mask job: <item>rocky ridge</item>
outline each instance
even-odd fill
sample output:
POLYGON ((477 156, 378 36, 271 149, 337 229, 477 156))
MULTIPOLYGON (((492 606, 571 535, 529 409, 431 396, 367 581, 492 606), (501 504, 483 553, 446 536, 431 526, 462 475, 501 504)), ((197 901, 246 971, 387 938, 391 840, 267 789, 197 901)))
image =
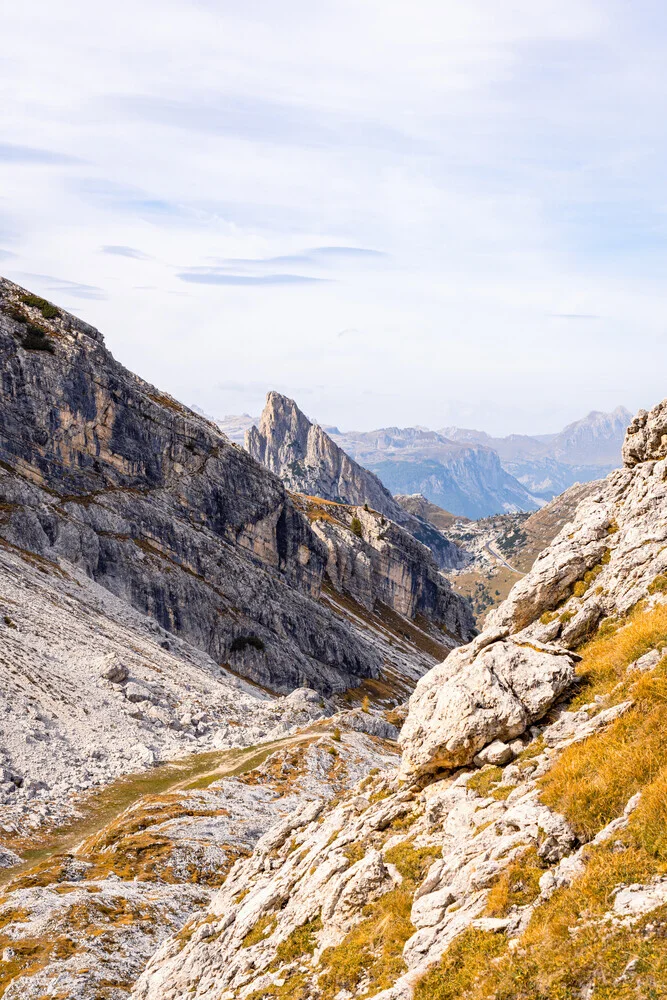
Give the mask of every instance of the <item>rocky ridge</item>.
POLYGON ((280 477, 290 490, 350 505, 369 507, 402 527, 431 549, 441 568, 460 566, 466 562, 465 552, 450 542, 425 519, 406 512, 376 476, 349 457, 319 425, 311 423, 292 400, 276 392, 270 392, 258 426, 250 428, 245 435, 245 449, 259 462, 280 477))
POLYGON ((537 509, 541 503, 524 486, 503 468, 498 455, 493 448, 477 442, 454 441, 440 433, 419 427, 405 428, 390 427, 368 432, 331 433, 335 442, 366 467, 374 472, 393 494, 405 495, 421 493, 434 503, 449 511, 471 518, 479 518, 500 512, 529 511, 537 509))
POLYGON ((663 771, 624 772, 646 741, 667 739, 660 707, 664 682, 667 498, 664 420, 665 403, 632 424, 626 440, 626 467, 610 475, 576 512, 472 643, 458 650, 417 684, 400 737, 403 754, 401 769, 367 777, 332 807, 313 803, 311 812, 271 831, 250 857, 237 862, 203 920, 196 921, 187 940, 165 941, 131 994, 141 1000, 314 997, 329 1000, 373 995, 388 1000, 449 996, 446 975, 471 971, 460 996, 490 996, 501 982, 504 996, 517 998, 538 981, 566 984, 571 996, 594 996, 599 976, 611 976, 639 996, 658 995, 666 915, 661 846, 647 836, 646 810, 661 809, 663 771), (551 897, 581 922, 563 938, 544 936, 559 916, 551 897), (597 813, 589 795, 614 796, 597 813), (622 873, 646 872, 629 885, 622 873), (611 940, 619 942, 617 955, 603 951, 611 940), (590 790, 591 766, 598 768, 594 794, 590 790), (586 787, 578 791, 575 775, 580 772, 586 787))

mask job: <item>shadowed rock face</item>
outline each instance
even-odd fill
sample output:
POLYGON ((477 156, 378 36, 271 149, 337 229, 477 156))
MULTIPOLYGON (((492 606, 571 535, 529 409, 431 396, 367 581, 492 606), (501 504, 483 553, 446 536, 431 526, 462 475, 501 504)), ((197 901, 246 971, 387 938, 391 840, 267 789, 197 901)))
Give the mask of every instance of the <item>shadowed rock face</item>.
POLYGON ((246 431, 245 446, 252 457, 279 476, 289 489, 329 500, 355 505, 367 505, 403 527, 432 551, 440 568, 455 568, 465 565, 465 553, 447 539, 425 519, 405 511, 376 476, 349 457, 319 425, 312 424, 292 400, 276 392, 270 392, 258 426, 246 431))
POLYGON ((0 279, 0 355, 2 359, 2 405, 0 409, 0 538, 20 548, 73 562, 106 588, 237 671, 276 690, 286 691, 305 682, 322 690, 341 690, 379 672, 382 660, 372 642, 318 603, 328 551, 290 500, 281 481, 228 441, 214 425, 121 367, 108 352, 98 331, 30 296, 11 283, 0 279))

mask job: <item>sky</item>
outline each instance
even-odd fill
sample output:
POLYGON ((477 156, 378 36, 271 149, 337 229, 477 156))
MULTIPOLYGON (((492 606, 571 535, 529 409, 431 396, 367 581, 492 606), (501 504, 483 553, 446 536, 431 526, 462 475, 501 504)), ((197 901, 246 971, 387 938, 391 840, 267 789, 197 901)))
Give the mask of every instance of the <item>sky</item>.
POLYGON ((215 416, 260 411, 269 388, 291 395, 311 417, 346 430, 398 425, 477 427, 493 434, 552 432, 593 409, 649 407, 667 395, 667 130, 667 8, 657 2, 566 0, 349 0, 219 0, 118 0, 112 5, 26 0, 5 7, 0 68, 0 272, 96 325, 117 360, 177 398, 215 416))

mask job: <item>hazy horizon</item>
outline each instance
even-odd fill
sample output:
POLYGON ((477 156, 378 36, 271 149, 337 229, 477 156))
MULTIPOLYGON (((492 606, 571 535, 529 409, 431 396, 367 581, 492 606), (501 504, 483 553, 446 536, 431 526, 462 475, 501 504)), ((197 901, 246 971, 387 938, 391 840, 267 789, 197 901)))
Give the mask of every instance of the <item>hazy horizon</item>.
MULTIPOLYGON (((620 409, 625 410, 631 417, 635 414, 621 403, 607 411, 588 410, 568 422, 549 431, 537 432, 524 431, 520 432, 510 431, 506 434, 496 434, 493 428, 446 424, 435 427, 414 423, 409 423, 402 425, 393 424, 375 425, 367 427, 353 427, 341 426, 341 422, 320 420, 317 415, 306 412, 297 399, 296 403, 312 423, 317 424, 327 430, 335 427, 342 434, 357 433, 367 433, 397 427, 401 429, 420 429, 440 433, 450 428, 481 433, 485 433, 494 438, 511 436, 517 434, 535 437, 556 436, 568 426, 578 422, 598 412, 608 416, 620 409)), ((222 423, 233 420, 248 419, 256 423, 260 418, 263 405, 256 414, 246 412, 238 413, 229 413, 222 415, 209 413, 196 402, 191 402, 188 406, 200 411, 207 417, 222 423)))

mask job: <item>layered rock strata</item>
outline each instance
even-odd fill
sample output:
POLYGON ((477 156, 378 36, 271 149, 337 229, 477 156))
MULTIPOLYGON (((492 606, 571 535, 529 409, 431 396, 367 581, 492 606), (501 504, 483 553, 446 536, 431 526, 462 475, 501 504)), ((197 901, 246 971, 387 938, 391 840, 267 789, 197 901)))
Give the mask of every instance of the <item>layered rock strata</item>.
POLYGON ((2 406, 0 410, 0 537, 13 546, 55 561, 65 559, 116 595, 223 664, 282 693, 305 683, 325 691, 341 690, 380 673, 383 658, 372 639, 350 626, 320 601, 328 550, 289 498, 281 481, 226 439, 214 425, 121 367, 105 348, 100 332, 4 280, 0 284, 0 354, 2 361, 2 406))

